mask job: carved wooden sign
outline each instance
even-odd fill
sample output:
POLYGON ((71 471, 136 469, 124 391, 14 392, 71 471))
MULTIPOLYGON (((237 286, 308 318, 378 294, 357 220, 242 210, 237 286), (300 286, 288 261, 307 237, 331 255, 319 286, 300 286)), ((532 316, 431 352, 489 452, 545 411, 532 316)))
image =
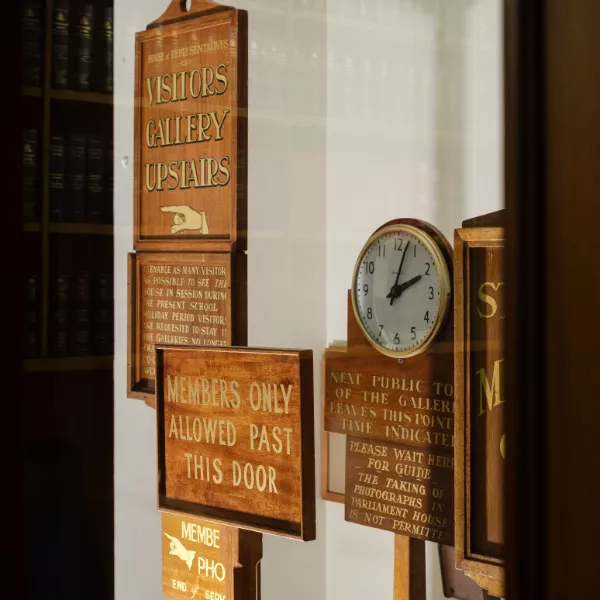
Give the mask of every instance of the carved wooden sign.
POLYGON ((128 396, 144 400, 153 406, 155 385, 155 344, 166 344, 204 346, 224 346, 246 343, 246 260, 244 254, 214 253, 138 253, 129 255, 129 313, 128 396))
POLYGON ((157 346, 157 400, 159 508, 213 519, 244 528, 308 540, 315 538, 314 426, 313 401, 312 351, 287 350, 186 348, 157 346))
POLYGON ((456 332, 455 340, 456 422, 456 556, 457 566, 496 596, 504 596, 504 532, 505 526, 504 503, 504 461, 506 446, 503 387, 505 306, 504 301, 504 229, 496 227, 488 227, 457 229, 455 237, 455 310, 456 332))
POLYGON ((244 249, 246 224, 247 64, 247 16, 245 12, 213 3, 194 0, 189 11, 182 10, 180 1, 174 1, 163 16, 136 35, 135 144, 135 250, 224 251, 244 249))
POLYGON ((390 531, 415 538, 447 544, 454 544, 454 458, 446 453, 437 453, 389 443, 356 438, 348 436, 346 458, 346 487, 345 502, 346 520, 390 531))
POLYGON ((257 588, 257 563, 262 556, 262 542, 261 535, 253 532, 248 532, 209 521, 174 514, 162 513, 162 589, 164 596, 173 600, 189 600, 194 597, 203 600, 255 600, 257 588))

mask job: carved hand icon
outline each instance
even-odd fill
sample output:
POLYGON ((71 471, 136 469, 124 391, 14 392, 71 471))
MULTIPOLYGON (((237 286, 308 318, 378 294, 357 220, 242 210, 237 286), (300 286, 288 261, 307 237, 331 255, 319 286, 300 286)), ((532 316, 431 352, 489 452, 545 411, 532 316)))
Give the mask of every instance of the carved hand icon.
POLYGON ((167 213, 173 213, 174 217, 174 224, 171 230, 172 235, 186 231, 198 231, 203 234, 208 234, 209 230, 207 225, 205 212, 198 212, 189 206, 185 205, 176 205, 172 206, 162 206, 160 211, 167 213))

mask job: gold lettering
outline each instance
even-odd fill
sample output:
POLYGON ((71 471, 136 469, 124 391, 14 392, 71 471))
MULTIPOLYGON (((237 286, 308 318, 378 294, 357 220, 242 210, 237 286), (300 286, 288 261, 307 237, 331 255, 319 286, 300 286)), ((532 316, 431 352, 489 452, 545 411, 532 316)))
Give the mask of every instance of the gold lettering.
POLYGON ((476 372, 479 377, 480 389, 480 409, 478 416, 485 415, 484 396, 490 412, 491 412, 493 408, 503 403, 501 391, 501 370, 500 372, 501 363, 503 363, 504 359, 495 361, 493 371, 491 384, 484 368, 483 368, 476 372))
POLYGON ((487 313, 482 312, 478 306, 477 310, 479 317, 483 319, 488 318, 492 318, 497 312, 498 307, 496 299, 492 296, 488 294, 484 293, 485 288, 490 286, 496 293, 500 287, 504 284, 502 283, 484 282, 479 288, 478 292, 478 296, 479 300, 485 304, 489 305, 491 312, 487 313))

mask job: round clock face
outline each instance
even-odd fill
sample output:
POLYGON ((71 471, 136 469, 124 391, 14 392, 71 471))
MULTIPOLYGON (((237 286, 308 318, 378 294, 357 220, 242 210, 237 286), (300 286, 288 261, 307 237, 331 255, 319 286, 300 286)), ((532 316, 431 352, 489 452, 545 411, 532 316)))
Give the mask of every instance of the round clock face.
POLYGON ((377 232, 367 243, 361 252, 354 271, 352 297, 355 316, 373 346, 384 354, 398 358, 405 358, 422 353, 432 343, 444 320, 449 303, 450 283, 448 267, 439 246, 427 233, 413 226, 400 224, 387 227, 377 232))

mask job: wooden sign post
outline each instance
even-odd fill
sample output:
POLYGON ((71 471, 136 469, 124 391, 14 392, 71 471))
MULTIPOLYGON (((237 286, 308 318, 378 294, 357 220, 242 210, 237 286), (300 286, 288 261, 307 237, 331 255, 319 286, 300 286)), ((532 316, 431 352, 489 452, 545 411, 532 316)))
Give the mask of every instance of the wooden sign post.
POLYGON ((346 520, 430 541, 452 544, 454 539, 453 457, 454 425, 452 318, 448 319, 437 347, 437 361, 428 356, 418 356, 399 364, 395 359, 381 355, 368 344, 356 322, 350 302, 348 308, 348 346, 346 352, 340 352, 339 347, 325 352, 325 430, 348 434, 346 461, 346 520))
POLYGON ((504 301, 504 230, 500 227, 473 227, 469 221, 455 234, 455 302, 456 452, 455 490, 456 506, 456 565, 494 596, 504 597, 504 534, 505 526, 504 503, 504 464, 506 448, 503 387, 505 306, 504 301))
POLYGON ((315 538, 314 425, 313 402, 312 351, 242 349, 218 349, 157 346, 157 405, 159 509, 208 518, 247 529, 277 534, 307 541, 315 538))
POLYGON ((174 600, 187 600, 194 598, 205 600, 256 600, 260 593, 259 562, 262 557, 262 536, 256 533, 240 530, 209 521, 165 513, 162 516, 162 591, 165 596, 174 600))

